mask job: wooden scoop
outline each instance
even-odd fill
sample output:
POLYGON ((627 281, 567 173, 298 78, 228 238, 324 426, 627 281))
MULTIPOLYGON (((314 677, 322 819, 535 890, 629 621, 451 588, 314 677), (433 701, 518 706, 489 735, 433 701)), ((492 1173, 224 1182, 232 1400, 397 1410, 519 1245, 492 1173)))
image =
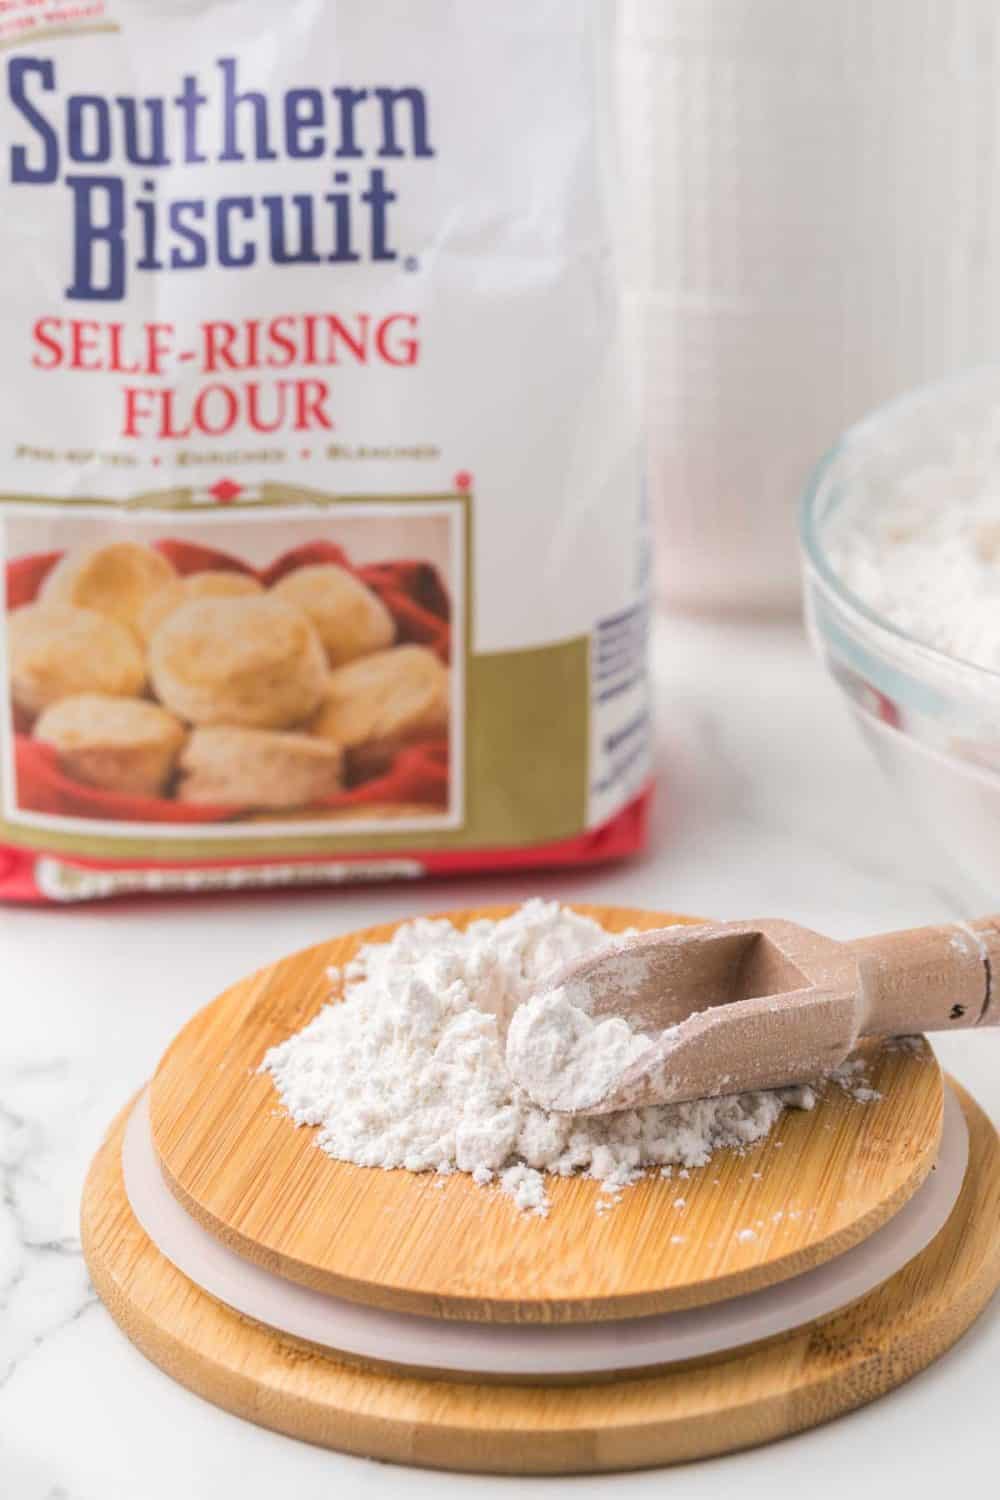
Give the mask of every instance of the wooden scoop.
MULTIPOLYGON (((564 987, 568 999, 595 1020, 622 1016, 634 1030, 651 1035, 650 1046, 614 1079, 600 1098, 568 1112, 603 1113, 801 1083, 841 1064, 862 1038, 1000 1024, 1000 915, 975 922, 910 930, 842 943, 782 920, 670 927, 641 934, 565 969, 550 985, 564 987)), ((531 1094, 530 1082, 517 1078, 531 1094)))

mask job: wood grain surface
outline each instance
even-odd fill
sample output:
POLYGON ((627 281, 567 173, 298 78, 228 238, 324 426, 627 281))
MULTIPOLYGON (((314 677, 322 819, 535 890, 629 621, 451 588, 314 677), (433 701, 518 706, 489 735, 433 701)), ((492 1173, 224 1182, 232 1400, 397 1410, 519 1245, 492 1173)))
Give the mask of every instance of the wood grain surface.
POLYGON ((568 1474, 637 1468, 683 1461, 756 1445, 808 1428, 867 1403, 905 1381, 946 1351, 972 1323, 1000 1282, 1000 1143, 990 1122, 961 1089, 956 1090, 971 1132, 967 1176, 951 1218, 929 1247, 877 1290, 844 1311, 749 1354, 613 1384, 538 1386, 455 1383, 360 1370, 282 1340, 210 1299, 162 1258, 135 1221, 125 1195, 119 1158, 126 1111, 122 1112, 93 1162, 83 1197, 82 1230, 85 1255, 96 1288, 118 1324, 139 1349, 174 1379, 231 1413, 293 1437, 370 1458, 470 1472, 568 1474))
MULTIPOLYGON (((237 984, 194 1017, 169 1047, 152 1081, 150 1100, 153 1137, 167 1183, 190 1213, 231 1248, 291 1280, 369 1305, 479 1321, 569 1322, 637 1315, 699 1305, 756 1289, 813 1267, 858 1242, 896 1211, 924 1180, 940 1140, 943 1100, 940 1072, 930 1048, 873 1050, 869 1076, 881 1099, 862 1104, 830 1085, 815 1112, 788 1111, 769 1139, 746 1153, 723 1152, 688 1178, 651 1176, 626 1193, 611 1213, 595 1213, 598 1184, 578 1179, 549 1179, 552 1210, 548 1220, 522 1214, 499 1191, 479 1189, 462 1173, 448 1178, 366 1169, 332 1160, 315 1148, 313 1129, 295 1129, 281 1112, 271 1079, 256 1072, 267 1049, 301 1027, 331 995, 327 967, 344 964, 364 941, 385 940, 394 928, 387 925, 325 943, 294 955, 237 984)), ((673 915, 607 907, 580 907, 612 931, 682 920, 673 915)), ((491 907, 449 914, 458 925, 513 909, 491 907)))

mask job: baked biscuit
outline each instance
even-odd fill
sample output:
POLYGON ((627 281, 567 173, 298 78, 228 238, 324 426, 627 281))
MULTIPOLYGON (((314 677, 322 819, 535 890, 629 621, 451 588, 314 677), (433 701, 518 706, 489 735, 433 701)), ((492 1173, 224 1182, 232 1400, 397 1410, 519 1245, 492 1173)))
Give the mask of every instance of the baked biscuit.
POLYGON ((151 595, 176 578, 175 570, 166 559, 153 549, 130 540, 70 550, 60 559, 46 576, 39 592, 40 601, 46 603, 72 604, 98 611, 137 631, 141 612, 151 595))
POLYGON ((234 805, 273 810, 300 808, 340 790, 342 757, 339 748, 305 734, 219 726, 194 729, 181 756, 182 777, 177 795, 184 802, 234 805))
POLYGON ((87 692, 132 697, 142 694, 146 669, 134 635, 116 620, 95 611, 66 604, 39 603, 27 605, 12 612, 7 619, 9 671, 12 697, 17 707, 32 717, 51 704, 69 696, 87 692))
POLYGON ((450 673, 427 647, 409 644, 362 658, 329 674, 325 701, 310 725, 311 732, 345 748, 351 780, 362 780, 384 771, 401 748, 415 741, 445 733, 448 727, 450 673))
POLYGON ((172 715, 151 701, 92 693, 65 698, 47 708, 36 721, 33 732, 35 738, 55 746, 62 767, 77 780, 109 791, 142 796, 158 796, 167 786, 186 733, 184 726, 172 715))
POLYGON ((287 728, 310 717, 324 697, 327 670, 323 647, 306 614, 279 600, 263 594, 259 597, 196 599, 180 606, 154 631, 150 644, 150 673, 156 695, 174 714, 195 724, 222 724, 266 728, 287 728))
POLYGON ((336 667, 362 656, 389 647, 395 638, 395 624, 391 615, 377 595, 346 569, 335 564, 319 564, 294 569, 272 587, 272 594, 300 608, 309 616, 317 630, 331 666, 336 667))
POLYGON ((193 599, 207 597, 238 597, 262 592, 262 586, 254 576, 234 570, 207 570, 173 579, 147 598, 140 610, 137 623, 140 635, 147 643, 157 627, 177 608, 193 599))

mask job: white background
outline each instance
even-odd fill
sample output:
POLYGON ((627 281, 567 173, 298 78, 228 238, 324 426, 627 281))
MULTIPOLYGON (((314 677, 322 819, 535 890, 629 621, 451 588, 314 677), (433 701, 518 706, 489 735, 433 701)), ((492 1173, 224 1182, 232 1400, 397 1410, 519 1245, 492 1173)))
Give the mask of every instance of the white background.
POLYGON ((620 0, 627 30, 622 67, 630 185, 647 370, 651 494, 671 544, 660 552, 661 575, 674 599, 794 603, 798 588, 793 511, 806 472, 846 425, 904 389, 996 358, 1000 349, 1000 94, 997 87, 1000 7, 990 0, 620 0))

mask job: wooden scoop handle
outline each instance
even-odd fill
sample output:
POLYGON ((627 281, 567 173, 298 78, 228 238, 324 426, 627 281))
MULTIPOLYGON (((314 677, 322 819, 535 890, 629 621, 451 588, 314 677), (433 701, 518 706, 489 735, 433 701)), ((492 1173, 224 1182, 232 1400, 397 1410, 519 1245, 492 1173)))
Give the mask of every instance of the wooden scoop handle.
POLYGON ((926 1030, 943 1031, 1000 1024, 1000 915, 967 923, 919 928, 858 940, 848 945, 858 961, 865 1012, 860 1029, 862 1035, 896 1035, 926 1030))

